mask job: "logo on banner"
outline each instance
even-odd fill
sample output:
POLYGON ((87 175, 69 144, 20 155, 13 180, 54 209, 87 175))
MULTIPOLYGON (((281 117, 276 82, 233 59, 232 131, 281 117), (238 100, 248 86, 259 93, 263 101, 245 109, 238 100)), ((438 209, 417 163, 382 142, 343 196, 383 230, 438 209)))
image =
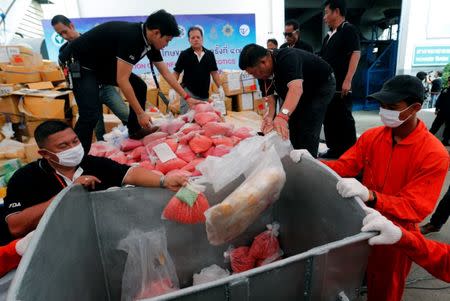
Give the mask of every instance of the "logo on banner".
POLYGON ((59 47, 66 42, 62 36, 55 32, 52 35, 51 39, 54 45, 57 45, 55 46, 59 47))
POLYGON ((225 36, 230 37, 232 36, 234 31, 233 27, 229 24, 227 22, 227 24, 223 26, 222 31, 222 32, 225 36))
POLYGON ((180 33, 179 39, 180 38, 184 38, 186 35, 186 30, 184 26, 180 25, 178 26, 180 33))
POLYGON ((239 29, 239 34, 240 32, 241 36, 245 37, 249 35, 250 33, 250 27, 246 24, 242 24, 239 29))

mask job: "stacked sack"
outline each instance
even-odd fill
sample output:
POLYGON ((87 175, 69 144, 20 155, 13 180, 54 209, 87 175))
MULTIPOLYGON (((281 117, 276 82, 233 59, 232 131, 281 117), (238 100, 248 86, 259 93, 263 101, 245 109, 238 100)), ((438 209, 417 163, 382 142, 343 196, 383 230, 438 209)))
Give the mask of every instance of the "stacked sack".
POLYGON ((233 125, 223 122, 220 113, 214 110, 213 106, 207 102, 195 106, 193 110, 184 115, 174 118, 166 119, 154 125, 159 126, 159 131, 151 134, 140 140, 126 139, 117 147, 105 142, 99 142, 92 144, 90 155, 110 158, 118 163, 131 165, 135 164, 164 175, 175 173, 182 173, 188 176, 198 176, 202 174, 195 167, 209 156, 221 157, 229 153, 241 140, 254 136, 254 131, 246 127, 235 129, 233 125), (173 153, 173 159, 162 162, 154 148, 159 146, 165 143, 173 153))

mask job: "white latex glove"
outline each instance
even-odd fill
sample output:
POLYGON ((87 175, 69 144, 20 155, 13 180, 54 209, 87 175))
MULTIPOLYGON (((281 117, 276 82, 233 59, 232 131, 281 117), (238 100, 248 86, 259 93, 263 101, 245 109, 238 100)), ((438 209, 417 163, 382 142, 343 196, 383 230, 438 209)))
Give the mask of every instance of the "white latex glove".
POLYGON ((218 92, 220 100, 223 101, 225 100, 225 94, 222 86, 221 85, 218 89, 218 92))
POLYGON ((338 192, 342 197, 347 198, 358 196, 363 202, 367 202, 369 198, 369 190, 357 180, 354 178, 344 178, 340 180, 339 180, 336 186, 338 192))
POLYGON ((169 89, 168 95, 170 102, 171 102, 175 101, 177 94, 175 90, 173 89, 169 89))
POLYGON ((24 256, 23 255, 27 249, 30 241, 32 239, 34 232, 35 231, 33 231, 29 233, 24 237, 17 242, 15 247, 16 249, 17 254, 19 254, 20 256, 24 256))
POLYGON ((377 211, 371 208, 367 208, 364 210, 368 213, 363 222, 363 226, 361 231, 365 232, 372 231, 378 231, 381 233, 376 236, 369 239, 369 245, 388 245, 393 244, 399 241, 402 236, 402 232, 400 228, 392 223, 392 222, 382 215, 377 211))
POLYGON ((300 162, 303 157, 307 157, 313 159, 313 157, 309 152, 307 149, 298 149, 296 150, 292 150, 290 154, 290 156, 293 162, 296 163, 300 162))

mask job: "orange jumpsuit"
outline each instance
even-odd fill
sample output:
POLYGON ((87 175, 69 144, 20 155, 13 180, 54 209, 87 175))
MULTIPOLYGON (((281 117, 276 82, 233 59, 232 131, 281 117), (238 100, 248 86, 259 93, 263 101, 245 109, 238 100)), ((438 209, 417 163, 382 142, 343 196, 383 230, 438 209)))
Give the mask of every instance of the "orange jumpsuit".
MULTIPOLYGON (((449 165, 449 158, 448 153, 439 140, 430 134, 423 122, 419 121, 415 130, 399 143, 393 144, 392 129, 384 126, 371 129, 365 132, 352 147, 337 160, 323 162, 343 177, 354 177, 362 173, 362 183, 369 189, 375 192, 377 197, 375 209, 398 225, 409 231, 418 231, 417 224, 432 212, 439 196, 449 165)), ((404 253, 394 246, 374 246, 370 255, 367 269, 368 301, 400 301, 403 293, 406 278, 411 266, 411 261, 404 253)))
POLYGON ((16 246, 16 243, 20 240, 14 240, 14 241, 5 246, 1 246, 0 249, 0 277, 1 277, 10 271, 16 268, 20 262, 21 256, 17 254, 15 246, 16 246))
POLYGON ((444 243, 426 239, 420 232, 412 232, 402 229, 403 234, 401 239, 395 246, 400 249, 414 262, 422 267, 435 277, 450 283, 450 245, 444 243))

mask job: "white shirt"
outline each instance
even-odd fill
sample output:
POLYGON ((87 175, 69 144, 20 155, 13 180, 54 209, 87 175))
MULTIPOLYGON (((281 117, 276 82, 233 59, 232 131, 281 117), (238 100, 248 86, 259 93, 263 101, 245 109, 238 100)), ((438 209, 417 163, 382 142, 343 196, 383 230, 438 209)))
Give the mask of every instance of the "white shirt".
POLYGON ((203 50, 200 54, 195 51, 194 52, 196 55, 199 62, 200 62, 202 58, 205 54, 205 53, 203 50))
POLYGON ((72 179, 69 178, 65 176, 59 172, 55 170, 57 174, 63 178, 67 186, 72 185, 75 180, 81 176, 84 171, 81 167, 78 167, 74 174, 72 179))

